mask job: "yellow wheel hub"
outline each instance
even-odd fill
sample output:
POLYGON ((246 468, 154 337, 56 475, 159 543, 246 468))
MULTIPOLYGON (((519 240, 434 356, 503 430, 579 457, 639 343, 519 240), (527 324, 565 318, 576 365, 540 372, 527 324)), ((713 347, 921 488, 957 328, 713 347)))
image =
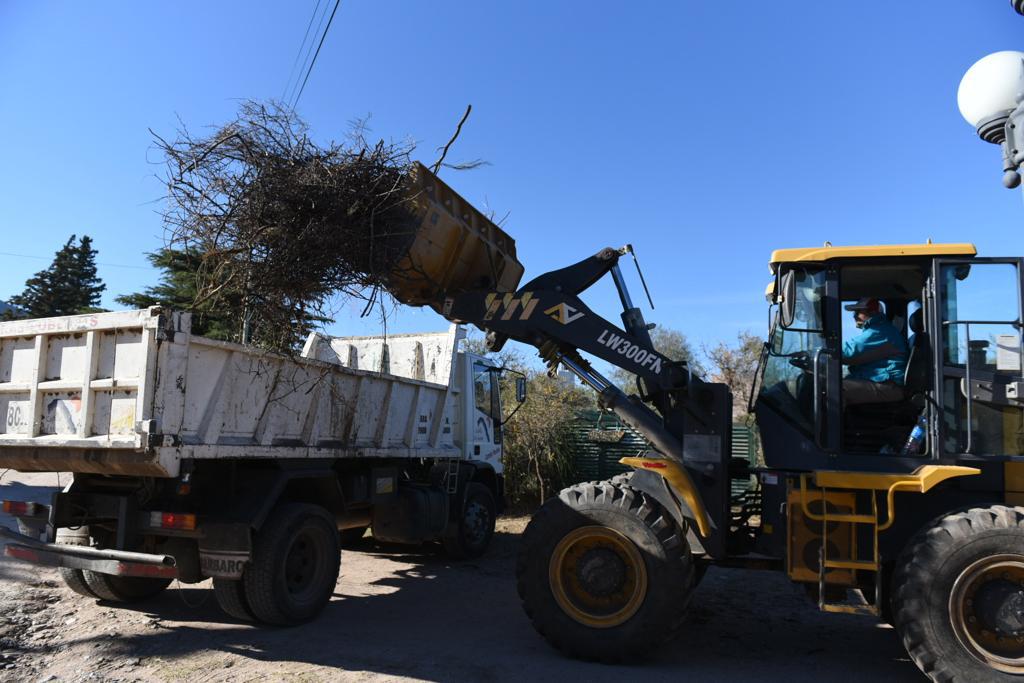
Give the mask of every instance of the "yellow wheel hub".
POLYGON ((965 569, 954 583, 949 602, 950 621, 958 640, 975 658, 995 669, 1014 674, 1024 674, 1024 556, 1007 554, 983 558, 965 569))
POLYGON ((551 590, 559 607, 575 621, 592 628, 611 628, 626 622, 638 611, 646 595, 648 582, 647 569, 640 552, 635 544, 618 531, 604 526, 586 526, 574 529, 560 540, 552 554, 549 566, 549 579, 551 590))

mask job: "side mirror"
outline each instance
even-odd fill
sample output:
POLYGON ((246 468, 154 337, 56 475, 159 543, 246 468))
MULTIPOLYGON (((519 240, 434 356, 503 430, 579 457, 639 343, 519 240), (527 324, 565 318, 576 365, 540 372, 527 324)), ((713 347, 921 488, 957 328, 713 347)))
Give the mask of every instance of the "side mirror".
POLYGON ((794 323, 796 308, 796 284, 794 271, 790 270, 782 276, 780 289, 781 297, 779 312, 779 321, 784 328, 790 327, 794 323))
POLYGON ((515 380, 515 393, 517 402, 522 403, 526 400, 527 394, 527 382, 525 377, 517 377, 515 380))

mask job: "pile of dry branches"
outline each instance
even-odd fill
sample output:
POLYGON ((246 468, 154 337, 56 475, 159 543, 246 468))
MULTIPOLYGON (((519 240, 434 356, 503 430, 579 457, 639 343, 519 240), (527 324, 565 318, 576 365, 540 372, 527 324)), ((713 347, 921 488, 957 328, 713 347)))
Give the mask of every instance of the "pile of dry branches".
POLYGON ((244 329, 253 342, 269 348, 290 349, 304 336, 310 324, 329 316, 328 306, 336 294, 366 299, 370 305, 414 237, 415 221, 402 185, 410 167, 412 144, 367 143, 358 123, 346 142, 321 146, 309 138, 307 126, 289 109, 245 101, 234 120, 207 137, 195 137, 182 127, 173 143, 153 134, 166 160, 168 199, 164 215, 170 246, 199 255, 195 308, 229 313, 242 338, 244 329))

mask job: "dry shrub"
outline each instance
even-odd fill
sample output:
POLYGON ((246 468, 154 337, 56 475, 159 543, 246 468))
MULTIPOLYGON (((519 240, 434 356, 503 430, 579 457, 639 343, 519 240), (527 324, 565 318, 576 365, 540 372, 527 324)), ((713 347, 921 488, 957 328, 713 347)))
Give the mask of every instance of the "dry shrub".
POLYGON ((173 142, 154 136, 166 160, 167 206, 163 215, 171 246, 197 256, 195 308, 225 307, 239 332, 248 322, 252 341, 268 348, 291 350, 313 323, 329 316, 328 307, 336 295, 361 298, 372 304, 414 236, 415 222, 403 184, 411 164, 412 144, 367 143, 363 126, 356 124, 346 142, 321 145, 311 140, 306 124, 290 109, 248 101, 242 103, 235 119, 207 136, 194 136, 182 126, 173 142))

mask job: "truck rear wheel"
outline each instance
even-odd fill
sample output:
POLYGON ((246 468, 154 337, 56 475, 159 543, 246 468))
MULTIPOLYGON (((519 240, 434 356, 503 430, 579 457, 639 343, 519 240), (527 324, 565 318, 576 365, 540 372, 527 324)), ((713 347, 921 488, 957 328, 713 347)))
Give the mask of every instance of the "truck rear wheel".
MULTIPOLYGON (((60 567, 59 572, 62 579, 69 589, 85 597, 94 598, 99 597, 89 588, 82 570, 60 567)), ((79 527, 74 529, 68 528, 59 528, 56 533, 55 543, 61 545, 69 545, 88 546, 90 541, 88 527, 79 527)))
POLYGON ((240 621, 247 622, 255 621, 255 617, 248 605, 242 580, 213 577, 213 583, 214 595, 219 607, 228 615, 240 621))
POLYGON ((693 590, 694 564, 686 539, 686 533, 656 501, 630 487, 606 482, 581 484, 567 489, 543 505, 525 530, 517 565, 518 590, 525 610, 536 628, 552 645, 570 656, 613 663, 635 659, 648 650, 677 635, 693 590))
POLYGON ((462 508, 457 524, 452 523, 443 538, 443 543, 446 553, 454 559, 470 559, 482 556, 486 551, 493 537, 495 527, 496 507, 494 497, 487 485, 477 482, 470 482, 467 487, 462 508))
POLYGON ((1019 681, 1024 673, 1024 509, 995 505, 946 515, 916 536, 903 551, 894 574, 894 608, 896 627, 910 656, 921 670, 934 681, 1019 681))
POLYGON ((298 503, 290 503, 276 507, 256 537, 252 559, 243 576, 245 597, 254 616, 262 622, 278 625, 293 625, 311 620, 324 608, 333 593, 340 566, 340 548, 335 519, 320 506, 298 503))
POLYGON ((109 601, 126 603, 146 600, 162 593, 171 583, 170 579, 108 575, 87 570, 83 571, 86 583, 93 594, 100 599, 109 601))

